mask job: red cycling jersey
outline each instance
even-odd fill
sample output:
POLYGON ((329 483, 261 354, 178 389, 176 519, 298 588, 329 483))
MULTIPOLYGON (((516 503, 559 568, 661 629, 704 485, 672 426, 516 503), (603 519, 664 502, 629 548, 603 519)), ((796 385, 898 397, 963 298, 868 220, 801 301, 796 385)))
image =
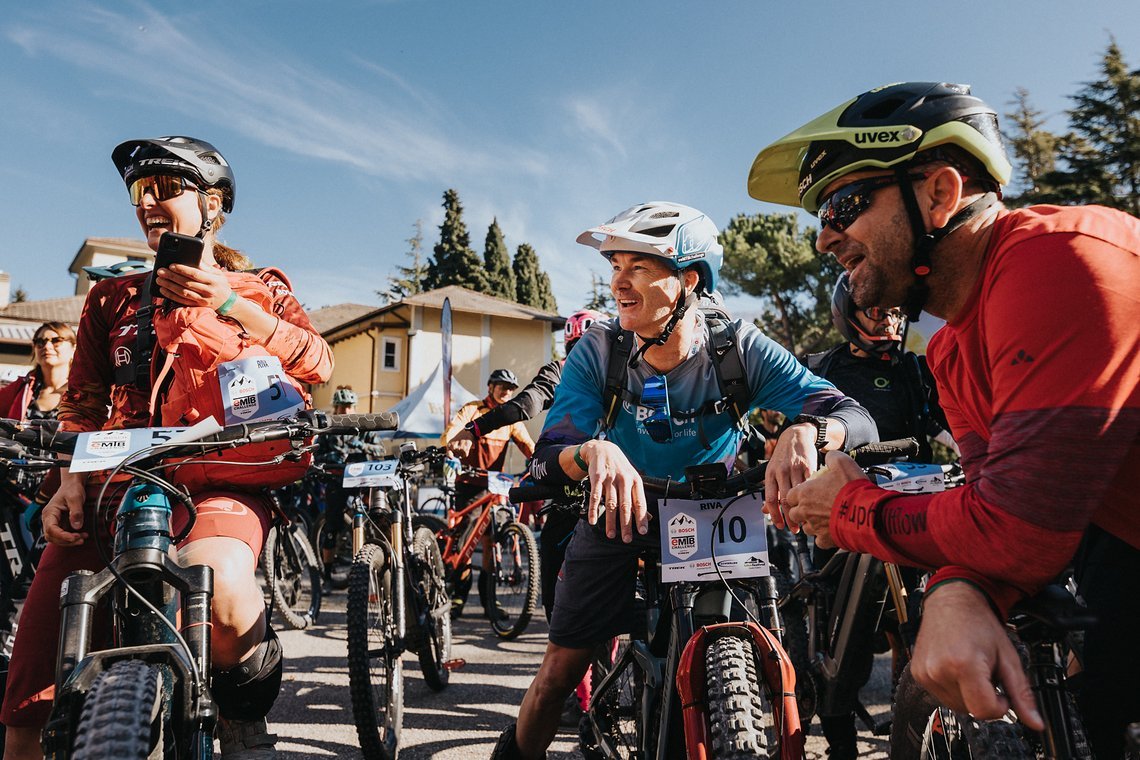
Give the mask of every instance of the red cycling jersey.
POLYGON ((1140 548, 1140 443, 1140 219, 1107 208, 1038 206, 1002 213, 994 223, 984 264, 973 293, 959 314, 932 339, 927 353, 968 479, 965 487, 933 495, 901 496, 860 480, 842 488, 832 509, 831 532, 840 547, 919 567, 939 568, 931 584, 954 578, 969 580, 984 590, 1004 615, 1015 601, 1053 579, 1070 561, 1089 521, 1140 548))

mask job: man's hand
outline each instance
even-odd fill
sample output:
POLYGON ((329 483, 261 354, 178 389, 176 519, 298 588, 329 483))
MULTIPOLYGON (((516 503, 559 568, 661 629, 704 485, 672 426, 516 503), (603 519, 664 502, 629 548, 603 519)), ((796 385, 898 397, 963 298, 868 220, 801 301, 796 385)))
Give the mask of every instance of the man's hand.
POLYGON ((448 442, 447 449, 452 453, 463 459, 470 455, 476 440, 470 431, 461 428, 458 433, 448 442))
POLYGON ((829 526, 832 507, 840 490, 850 481, 868 478, 855 461, 842 452, 832 451, 826 455, 826 467, 805 481, 791 489, 786 498, 787 519, 790 523, 803 526, 806 533, 815 537, 815 544, 821 548, 833 548, 836 544, 831 540, 829 526))
POLYGON ((815 469, 818 461, 818 454, 814 446, 816 428, 808 422, 790 426, 780 434, 770 458, 765 477, 765 499, 763 511, 770 515, 777 528, 789 527, 793 531, 798 530, 798 525, 790 524, 783 511, 784 501, 792 488, 807 479, 815 469))
POLYGON ((591 486, 588 508, 588 522, 595 525, 604 509, 606 532, 610 538, 615 538, 619 529, 624 542, 629 543, 633 538, 633 526, 636 522, 638 533, 645 535, 648 530, 648 514, 641 476, 618 446, 611 442, 594 440, 584 445, 579 453, 589 466, 589 478, 591 486))
POLYGON ((214 267, 197 268, 180 264, 172 264, 169 269, 165 268, 158 270, 155 281, 162 295, 181 305, 190 306, 203 306, 216 309, 222 306, 230 296, 232 289, 225 274, 221 269, 214 267))
POLYGON ((981 591, 964 582, 950 582, 938 586, 925 596, 921 625, 911 664, 911 671, 917 682, 941 703, 954 710, 968 713, 979 719, 996 719, 1002 717, 1011 706, 1022 723, 1032 730, 1040 731, 1044 728, 1030 685, 1017 654, 1004 627, 995 615, 981 591), (1004 695, 995 691, 995 682, 1003 687, 1004 695))
POLYGON ((89 534, 81 531, 84 525, 84 507, 86 496, 85 477, 63 472, 59 488, 42 510, 42 523, 45 538, 51 543, 60 546, 73 546, 82 544, 89 534))

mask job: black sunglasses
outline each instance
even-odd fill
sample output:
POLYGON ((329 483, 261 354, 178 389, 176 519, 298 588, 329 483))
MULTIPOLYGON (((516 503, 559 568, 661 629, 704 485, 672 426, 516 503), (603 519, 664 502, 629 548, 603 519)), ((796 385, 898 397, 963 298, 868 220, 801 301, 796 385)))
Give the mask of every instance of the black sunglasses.
MULTIPOLYGON (((837 232, 843 232, 855 222, 860 215, 870 207, 874 192, 899 183, 895 175, 886 175, 853 182, 840 188, 831 194, 820 206, 818 214, 821 230, 830 227, 837 232)), ((909 174, 906 179, 913 181, 925 180, 926 174, 909 174)))
POLYGON ((902 319, 902 309, 897 307, 890 309, 874 306, 862 309, 862 313, 869 319, 873 321, 882 321, 889 318, 902 319))
POLYGON ((63 342, 70 342, 70 340, 66 338, 58 336, 49 338, 37 337, 32 340, 33 346, 37 348, 43 348, 49 343, 54 346, 56 346, 63 342))

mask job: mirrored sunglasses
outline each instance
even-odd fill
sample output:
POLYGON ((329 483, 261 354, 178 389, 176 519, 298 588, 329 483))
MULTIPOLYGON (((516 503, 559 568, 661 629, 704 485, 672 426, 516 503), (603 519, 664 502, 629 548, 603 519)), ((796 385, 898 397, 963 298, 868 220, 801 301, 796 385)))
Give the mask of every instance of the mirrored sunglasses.
POLYGON ((196 186, 183 177, 166 175, 152 175, 134 181, 129 187, 129 191, 132 205, 137 206, 141 203, 144 195, 148 193, 158 202, 169 200, 182 194, 187 187, 196 189, 196 186))
MULTIPOLYGON (((837 232, 843 232, 853 224, 871 205, 875 191, 897 184, 898 180, 893 174, 853 182, 838 189, 824 200, 819 209, 818 216, 821 230, 830 227, 837 232)), ((907 180, 916 181, 924 179, 926 175, 920 174, 907 175, 907 180)))
POLYGON ((649 415, 642 420, 642 424, 653 441, 659 443, 668 442, 672 437, 668 393, 666 380, 663 375, 656 375, 646 379, 644 384, 640 401, 640 405, 649 411, 649 415))

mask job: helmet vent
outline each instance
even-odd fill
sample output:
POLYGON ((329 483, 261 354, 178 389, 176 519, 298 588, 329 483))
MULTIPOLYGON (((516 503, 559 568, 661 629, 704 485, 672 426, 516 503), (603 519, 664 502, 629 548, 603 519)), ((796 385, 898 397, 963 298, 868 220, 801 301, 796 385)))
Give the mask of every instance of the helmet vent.
POLYGON ((638 234, 661 238, 668 236, 674 229, 676 225, 669 224, 671 225, 660 226, 642 230, 638 230, 638 234))
POLYGON ((675 218, 679 217, 679 213, 675 211, 669 210, 662 210, 664 211, 659 211, 649 216, 648 218, 652 219, 671 218, 675 218))
POLYGON ((215 165, 222 165, 222 163, 216 155, 208 153, 204 153, 202 154, 198 154, 198 158, 204 162, 209 163, 215 165))
POLYGON ((903 107, 906 103, 905 99, 897 98, 891 98, 875 103, 863 113, 863 118, 868 119, 885 119, 890 117, 903 107))

